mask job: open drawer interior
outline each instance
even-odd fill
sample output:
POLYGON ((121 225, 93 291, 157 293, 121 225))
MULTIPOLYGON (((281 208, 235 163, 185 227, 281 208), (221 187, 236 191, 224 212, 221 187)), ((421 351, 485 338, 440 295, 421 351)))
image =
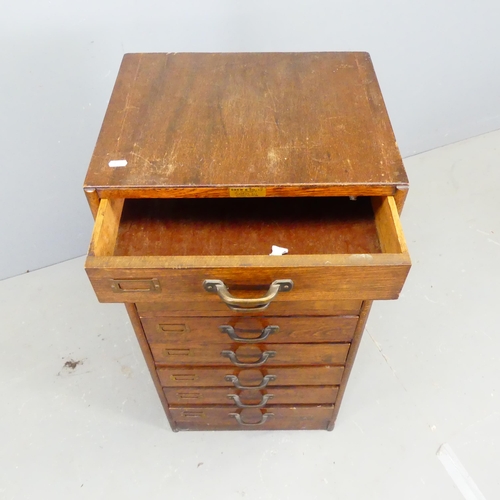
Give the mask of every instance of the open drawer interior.
POLYGON ((170 199, 103 199, 100 204, 89 255, 100 256, 228 256, 246 255, 262 256, 269 255, 272 245, 288 248, 288 255, 309 255, 406 253, 406 247, 393 197, 360 197, 352 201, 347 197, 318 198, 170 199))
POLYGON ((221 283, 236 299, 254 297, 260 300, 269 295, 277 284, 287 283, 289 293, 277 293, 275 301, 313 301, 387 299, 397 298, 411 265, 400 224, 396 205, 392 196, 354 199, 345 198, 191 199, 101 199, 85 269, 100 301, 107 302, 159 302, 167 300, 220 303, 222 299, 204 286, 208 283, 221 283), (288 248, 288 254, 281 256, 270 255, 272 245, 288 248))

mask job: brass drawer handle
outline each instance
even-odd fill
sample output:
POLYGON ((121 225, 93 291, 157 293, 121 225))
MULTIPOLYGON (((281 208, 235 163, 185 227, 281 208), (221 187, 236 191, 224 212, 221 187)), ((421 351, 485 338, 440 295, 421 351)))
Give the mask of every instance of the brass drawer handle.
POLYGON ((256 338, 247 338, 239 337, 235 332, 234 328, 229 325, 221 325, 219 328, 222 333, 226 333, 232 340, 236 342, 247 343, 261 342, 267 339, 271 333, 276 333, 280 330, 278 326, 270 325, 263 329, 260 336, 256 338))
POLYGON ((274 395, 272 394, 267 394, 262 396, 262 399, 260 403, 256 404, 246 404, 241 402, 239 395, 233 394, 228 394, 227 397, 233 399, 237 407, 242 408, 261 408, 265 406, 269 400, 270 399, 274 397, 274 395))
POLYGON ((266 388, 269 383, 276 380, 278 376, 272 375, 268 375, 264 376, 261 383, 257 386, 245 386, 240 383, 238 377, 233 375, 226 375, 225 380, 234 384, 237 389, 248 390, 258 390, 266 388))
POLYGON ((274 414, 272 413, 266 412, 268 413, 262 414, 262 417, 260 421, 255 423, 250 423, 244 422, 241 418, 240 414, 236 413, 230 413, 227 415, 232 416, 233 416, 238 423, 239 425, 246 426, 259 426, 264 424, 268 419, 269 418, 274 416, 274 414))
POLYGON ((230 360, 235 366, 242 367, 257 367, 262 365, 270 358, 276 356, 276 351, 264 351, 256 362, 245 363, 238 360, 235 353, 230 350, 221 350, 221 355, 230 359, 230 360))
POLYGON ((287 292, 293 289, 293 281, 289 279, 277 280, 270 285, 268 292, 263 297, 257 298, 238 298, 231 295, 223 281, 219 280, 205 280, 203 286, 206 291, 212 293, 217 293, 223 302, 234 311, 247 312, 261 311, 267 308, 273 299, 275 299, 279 292, 287 292))
POLYGON ((110 282, 112 290, 116 293, 139 292, 161 292, 161 287, 158 278, 154 278, 152 279, 125 279, 121 280, 117 279, 111 279, 110 282))

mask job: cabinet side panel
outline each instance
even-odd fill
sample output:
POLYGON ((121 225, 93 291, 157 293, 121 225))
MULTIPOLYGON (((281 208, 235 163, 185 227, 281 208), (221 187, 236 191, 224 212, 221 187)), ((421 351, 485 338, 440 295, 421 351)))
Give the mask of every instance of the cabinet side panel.
POLYGON ((365 301, 362 305, 358 322, 350 348, 347 357, 343 374, 332 418, 328 426, 329 431, 333 430, 335 423, 341 404, 342 400, 354 362, 361 340, 367 319, 372 305, 372 301, 365 301))
POLYGON ((169 410, 168 403, 158 376, 152 354, 139 318, 135 304, 125 304, 125 305, 137 338, 151 375, 160 399, 173 432, 178 430, 169 410))
POLYGON ((407 185, 401 185, 403 186, 398 186, 394 195, 395 200, 398 210, 399 214, 401 215, 406 199, 408 192, 409 186, 407 185))
POLYGON ((96 189, 92 188, 85 188, 84 191, 90 208, 93 216, 94 220, 96 219, 100 201, 100 199, 96 189))

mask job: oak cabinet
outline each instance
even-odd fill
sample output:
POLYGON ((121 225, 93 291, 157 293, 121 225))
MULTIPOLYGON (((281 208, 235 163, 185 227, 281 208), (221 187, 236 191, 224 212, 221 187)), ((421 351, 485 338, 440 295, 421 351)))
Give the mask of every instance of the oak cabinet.
POLYGON ((244 54, 128 54, 124 57, 83 187, 96 220, 85 267, 99 301, 125 303, 154 382, 173 430, 236 429, 332 429, 335 421, 372 301, 398 298, 411 264, 399 218, 408 188, 408 182, 368 53, 252 53, 244 54))

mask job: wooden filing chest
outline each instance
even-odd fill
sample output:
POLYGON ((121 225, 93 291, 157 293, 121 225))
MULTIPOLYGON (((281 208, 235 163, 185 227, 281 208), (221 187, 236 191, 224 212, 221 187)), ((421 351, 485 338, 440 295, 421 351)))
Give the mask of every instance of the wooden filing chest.
POLYGON ((173 430, 236 429, 332 429, 373 299, 397 299, 411 265, 399 219, 409 185, 368 53, 237 53, 233 54, 127 54, 123 60, 85 182, 85 192, 96 220, 85 268, 100 302, 124 302, 163 405, 173 430), (272 244, 289 249, 286 255, 270 255, 272 244))

